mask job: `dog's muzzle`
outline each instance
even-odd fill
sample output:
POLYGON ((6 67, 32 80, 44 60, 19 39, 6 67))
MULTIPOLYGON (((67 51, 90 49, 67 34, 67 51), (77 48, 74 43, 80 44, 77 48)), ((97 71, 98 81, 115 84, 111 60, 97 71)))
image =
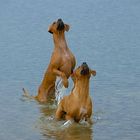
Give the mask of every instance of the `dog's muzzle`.
POLYGON ((58 27, 57 25, 57 30, 60 31, 64 30, 65 26, 62 20, 63 19, 58 19, 57 23, 58 27))
POLYGON ((86 62, 83 62, 82 66, 81 64, 82 69, 80 73, 82 74, 80 75, 85 75, 89 74, 89 68, 86 62))

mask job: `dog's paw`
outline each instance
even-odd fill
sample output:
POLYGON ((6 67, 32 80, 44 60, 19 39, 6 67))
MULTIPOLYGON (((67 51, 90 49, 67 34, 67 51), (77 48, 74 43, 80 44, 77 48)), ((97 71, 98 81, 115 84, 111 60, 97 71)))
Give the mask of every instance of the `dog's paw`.
POLYGON ((69 83, 68 80, 69 79, 63 79, 63 84, 65 88, 68 88, 69 83))

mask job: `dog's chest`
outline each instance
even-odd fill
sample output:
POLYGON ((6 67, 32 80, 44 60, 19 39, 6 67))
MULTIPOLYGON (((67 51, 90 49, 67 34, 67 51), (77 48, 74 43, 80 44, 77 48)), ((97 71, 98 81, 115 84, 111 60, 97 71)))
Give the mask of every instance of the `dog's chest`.
POLYGON ((66 68, 72 65, 73 59, 73 58, 70 52, 65 52, 62 54, 61 55, 63 66, 64 64, 66 68))
POLYGON ((70 51, 68 50, 64 50, 61 52, 61 56, 64 58, 66 59, 64 60, 71 60, 71 55, 72 55, 70 51))

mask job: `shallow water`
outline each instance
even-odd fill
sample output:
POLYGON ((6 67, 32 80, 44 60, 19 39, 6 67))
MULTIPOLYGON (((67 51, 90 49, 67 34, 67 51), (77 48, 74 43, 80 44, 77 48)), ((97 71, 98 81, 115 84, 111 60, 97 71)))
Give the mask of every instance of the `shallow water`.
MULTIPOLYGON (((9 139, 14 140, 57 140, 65 139, 88 140, 133 140, 140 140, 140 113, 139 109, 140 105, 140 27, 140 0, 93 0, 69 1, 59 0, 55 1, 49 0, 27 0, 29 1, 21 0, 1 0, 0 3, 0 84, 0 139, 5 140, 9 139), (90 88, 91 96, 94 101, 94 114, 92 117, 94 124, 90 126, 85 125, 75 124, 65 129, 61 127, 64 122, 58 122, 54 121, 55 105, 41 105, 34 101, 26 99, 22 97, 22 88, 24 87, 28 89, 31 94, 35 95, 39 85, 49 61, 53 47, 52 35, 47 32, 48 25, 58 18, 62 18, 67 23, 71 25, 70 31, 66 35, 68 45, 75 55, 77 60, 77 65, 80 65, 84 60, 88 63, 90 67, 97 71, 97 76, 92 78, 91 79, 90 88)), ((72 83, 70 81, 70 86, 67 92, 68 93, 72 87, 72 83)))

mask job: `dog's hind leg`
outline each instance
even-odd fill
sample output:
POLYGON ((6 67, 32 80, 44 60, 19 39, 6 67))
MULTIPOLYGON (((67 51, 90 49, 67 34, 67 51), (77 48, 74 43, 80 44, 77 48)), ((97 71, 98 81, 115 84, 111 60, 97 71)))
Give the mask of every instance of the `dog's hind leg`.
POLYGON ((61 108, 62 107, 58 107, 57 111, 56 112, 55 117, 57 120, 61 120, 63 118, 64 114, 64 113, 61 108))

